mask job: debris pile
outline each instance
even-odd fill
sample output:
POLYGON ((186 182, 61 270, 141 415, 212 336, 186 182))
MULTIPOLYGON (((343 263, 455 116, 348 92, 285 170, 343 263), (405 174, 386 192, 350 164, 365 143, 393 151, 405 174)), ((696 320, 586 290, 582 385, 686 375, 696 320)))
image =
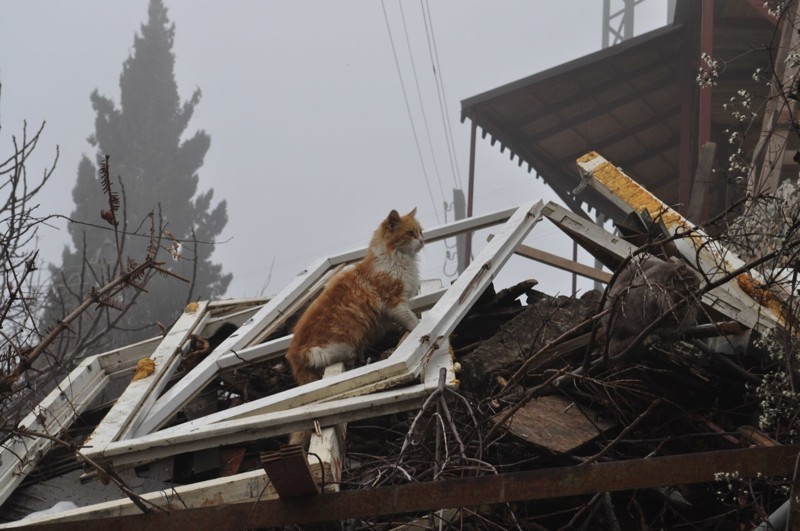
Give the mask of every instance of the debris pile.
POLYGON ((27 475, 27 483, 3 507, 8 520, 34 489, 72 474, 72 480, 112 479, 129 498, 41 517, 34 523, 86 530, 106 526, 204 525, 218 528, 281 527, 333 521, 331 528, 366 529, 450 528, 455 529, 744 529, 760 525, 779 527, 792 515, 800 428, 794 283, 770 286, 748 265, 593 152, 580 160, 593 187, 628 206, 628 218, 619 222, 620 238, 553 204, 533 204, 431 230, 428 239, 449 237, 461 231, 503 223, 497 235, 450 288, 428 286, 410 305, 426 313, 411 334, 393 330, 367 354, 366 365, 346 371, 331 366, 322 380, 295 388, 282 355, 291 339, 291 324, 332 273, 360 256, 357 251, 318 262, 272 300, 202 303, 187 311, 165 337, 90 358, 5 443, 20 459, 3 454, 0 472, 11 481, 27 475), (544 217, 569 234, 613 271, 604 288, 575 297, 547 296, 532 279, 496 292, 491 280, 528 233, 544 217), (288 432, 313 430, 311 447, 305 456, 298 447, 284 447, 288 432), (152 372, 137 380, 130 380, 143 353, 153 360, 152 372), (99 394, 109 380, 123 382, 122 389, 108 397, 99 394), (35 431, 50 433, 50 438, 33 438, 35 431), (60 444, 40 461, 56 439, 60 444))
MULTIPOLYGON (((493 323, 500 312, 510 317, 494 335, 476 345, 460 338, 461 327, 456 329, 452 343, 462 369, 459 392, 445 397, 447 406, 431 407, 419 414, 377 419, 349 426, 348 461, 343 480, 346 488, 370 488, 385 485, 614 462, 791 443, 796 442, 787 422, 797 422, 788 412, 797 410, 797 399, 786 395, 786 384, 765 388, 775 366, 762 344, 746 332, 730 337, 725 329, 717 332, 730 340, 727 353, 680 334, 681 322, 673 323, 674 340, 637 345, 626 358, 603 362, 602 343, 589 341, 595 323, 602 327, 604 321, 590 317, 603 313, 593 292, 582 299, 548 296, 531 290, 525 306, 494 307, 486 313, 478 307, 462 324, 466 337, 484 331, 473 323, 493 323), (757 428, 769 395, 785 413, 769 433, 757 428), (596 363, 581 371, 587 351, 596 363)), ((738 529, 758 524, 785 502, 792 487, 791 476, 746 478, 721 469, 718 480, 686 485, 603 492, 577 496, 474 507, 430 513, 425 525, 442 520, 453 528, 492 527, 532 529, 582 528, 587 529, 707 528, 738 529)), ((360 521, 354 529, 391 528, 414 519, 395 517, 360 521)), ((652 291, 671 289, 653 283, 652 291)))

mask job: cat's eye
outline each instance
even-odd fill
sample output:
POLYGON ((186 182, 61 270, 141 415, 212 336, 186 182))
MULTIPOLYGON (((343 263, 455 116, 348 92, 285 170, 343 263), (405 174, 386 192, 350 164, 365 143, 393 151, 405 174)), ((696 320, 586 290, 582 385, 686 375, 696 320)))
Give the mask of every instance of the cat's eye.
POLYGON ((415 232, 413 231, 409 231, 408 230, 407 235, 413 237, 415 236, 415 232))

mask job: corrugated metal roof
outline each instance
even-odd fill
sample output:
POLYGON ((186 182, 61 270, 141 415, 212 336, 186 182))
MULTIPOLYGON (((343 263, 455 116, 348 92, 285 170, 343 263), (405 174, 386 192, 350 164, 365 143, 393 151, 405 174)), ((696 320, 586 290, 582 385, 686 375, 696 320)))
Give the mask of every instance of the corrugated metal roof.
MULTIPOLYGON (((679 2, 675 23, 631 39, 622 43, 505 85, 462 101, 462 119, 470 118, 504 151, 510 149, 512 158, 536 171, 574 211, 580 207, 571 193, 581 182, 574 160, 584 152, 593 150, 614 161, 646 188, 669 204, 677 205, 680 201, 678 181, 681 169, 681 143, 689 142, 688 156, 692 162, 683 166, 691 169, 685 181, 684 199, 691 189, 698 152, 698 86, 696 80, 700 54, 700 2, 679 2)), ((711 118, 711 139, 720 144, 716 159, 723 162, 729 155, 722 132, 733 124, 730 114, 722 111, 722 104, 747 83, 758 61, 767 58, 764 54, 741 54, 746 50, 768 42, 775 31, 773 22, 746 0, 715 3, 713 26, 713 54, 727 62, 726 71, 712 91, 711 118)), ((711 192, 712 213, 719 212, 735 193, 721 176, 711 192)), ((612 217, 617 213, 613 206, 589 189, 579 199, 612 217)))

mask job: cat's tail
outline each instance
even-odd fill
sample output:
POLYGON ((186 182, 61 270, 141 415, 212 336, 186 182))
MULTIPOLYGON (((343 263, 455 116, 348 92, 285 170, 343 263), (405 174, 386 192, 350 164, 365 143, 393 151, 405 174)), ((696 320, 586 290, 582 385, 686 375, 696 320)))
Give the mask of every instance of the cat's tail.
POLYGON ((321 375, 318 369, 311 366, 309 353, 307 351, 295 350, 291 349, 286 353, 286 358, 289 363, 297 385, 301 385, 321 379, 321 375))

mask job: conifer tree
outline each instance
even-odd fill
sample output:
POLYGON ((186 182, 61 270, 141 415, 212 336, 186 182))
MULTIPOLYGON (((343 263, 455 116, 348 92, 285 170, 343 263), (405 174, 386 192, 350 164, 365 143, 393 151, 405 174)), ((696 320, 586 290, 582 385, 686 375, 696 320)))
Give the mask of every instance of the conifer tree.
MULTIPOLYGON (((87 140, 96 150, 94 162, 86 155, 80 162, 73 197, 75 204, 70 227, 73 248, 64 250, 62 268, 54 269, 53 308, 68 306, 69 299, 110 273, 117 258, 144 257, 149 241, 147 237, 130 236, 131 232, 149 236, 152 211, 156 234, 170 234, 182 242, 181 259, 167 265, 170 270, 193 281, 188 285, 171 278, 154 277, 147 282, 146 292, 125 295, 124 305, 134 304, 120 317, 110 308, 105 321, 114 323, 115 332, 103 341, 103 348, 113 342, 117 345, 157 334, 156 321, 169 326, 190 300, 217 298, 223 295, 231 279, 231 274, 223 275, 220 265, 210 261, 212 243, 227 223, 226 202, 222 201, 212 208, 213 189, 198 193, 198 173, 210 144, 210 136, 201 130, 187 136, 186 129, 201 95, 198 88, 186 102, 181 103, 174 74, 175 57, 172 51, 175 31, 162 0, 150 0, 147 23, 141 26, 141 34, 135 36, 132 53, 124 63, 121 74, 119 107, 111 98, 93 92, 91 102, 96 113, 95 132, 87 140), (115 234, 111 227, 95 228, 104 223, 98 214, 107 204, 98 177, 98 164, 106 155, 110 157, 111 172, 121 198, 119 232, 127 234, 119 254, 116 249, 115 234)), ((51 310, 49 318, 58 318, 51 310)))

